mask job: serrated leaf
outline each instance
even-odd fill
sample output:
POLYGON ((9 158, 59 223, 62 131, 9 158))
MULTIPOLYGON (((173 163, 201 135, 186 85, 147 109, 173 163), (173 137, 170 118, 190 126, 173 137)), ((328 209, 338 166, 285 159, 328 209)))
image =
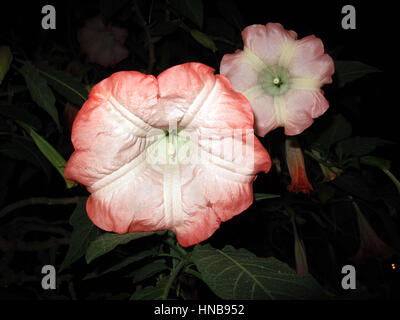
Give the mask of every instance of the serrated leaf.
POLYGON ((40 70, 40 72, 46 79, 49 85, 57 92, 70 102, 79 107, 87 100, 88 96, 87 90, 84 84, 82 84, 79 80, 75 78, 71 75, 65 72, 63 72, 58 70, 50 69, 45 71, 40 70))
POLYGON ((23 68, 18 69, 24 78, 32 98, 43 110, 47 112, 56 123, 58 128, 60 127, 58 112, 55 106, 55 98, 53 93, 49 87, 46 81, 40 74, 38 69, 27 60, 22 67, 23 68))
POLYGON ((203 279, 214 293, 223 299, 242 299, 246 300, 251 299, 263 300, 286 299, 320 299, 325 298, 322 289, 311 275, 299 275, 291 268, 286 264, 273 257, 265 258, 260 258, 245 249, 236 249, 231 246, 226 246, 222 250, 216 249, 208 245, 196 245, 193 252, 192 257, 195 264, 201 274, 203 279))
POLYGON ((195 29, 191 29, 190 32, 193 38, 200 44, 206 48, 211 50, 212 52, 216 52, 217 50, 217 48, 214 42, 209 36, 204 33, 200 31, 195 29))
POLYGON ((202 0, 171 0, 170 3, 173 7, 177 9, 181 14, 190 20, 194 23, 201 29, 202 29, 203 25, 203 10, 204 12, 203 4, 202 0))
POLYGON ((168 270, 168 267, 166 263, 165 264, 165 259, 158 259, 154 261, 132 272, 131 276, 133 276, 133 278, 132 282, 135 284, 152 277, 157 274, 163 271, 168 270))
POLYGON ((0 46, 0 85, 1 85, 3 80, 9 69, 13 58, 10 48, 7 46, 0 46))
POLYGON ((129 265, 144 259, 148 257, 154 256, 156 252, 155 250, 146 250, 134 255, 126 258, 119 263, 101 272, 94 272, 89 274, 82 279, 85 280, 91 279, 102 276, 111 272, 114 272, 119 270, 129 265))
POLYGON ((90 243, 86 253, 86 260, 88 264, 95 259, 107 253, 112 250, 117 246, 121 244, 126 244, 131 241, 145 237, 151 236, 156 234, 161 235, 165 233, 165 231, 160 231, 156 232, 136 232, 124 234, 106 233, 102 235, 90 243))
POLYGON ((102 231, 94 225, 87 215, 85 207, 86 205, 87 198, 82 197, 78 202, 75 209, 72 214, 69 222, 73 229, 72 233, 69 247, 66 255, 60 267, 60 272, 64 270, 85 255, 87 249, 91 241, 92 241, 101 235, 102 231))
POLYGON ((382 146, 386 144, 392 143, 392 142, 375 137, 362 137, 356 136, 358 137, 354 137, 338 142, 336 149, 336 153, 341 153, 342 155, 353 156, 359 157, 360 156, 366 155, 374 151, 377 147, 382 146))
POLYGON ((335 61, 335 74, 337 78, 336 84, 339 88, 342 87, 348 83, 356 80, 368 74, 372 73, 381 72, 378 68, 368 65, 358 61, 335 61))
POLYGON ((163 296, 163 294, 168 282, 167 278, 160 280, 155 286, 149 286, 142 289, 138 290, 131 296, 130 300, 161 300, 163 296))
POLYGON ((36 145, 42 153, 50 162, 56 169, 63 178, 66 184, 66 188, 71 188, 76 185, 75 183, 68 181, 65 177, 64 171, 66 163, 65 159, 59 154, 57 150, 52 147, 44 138, 37 133, 35 131, 32 127, 20 121, 16 121, 32 138, 36 145))
POLYGON ((280 197, 280 195, 270 194, 258 193, 254 193, 255 202, 256 201, 258 201, 266 199, 271 199, 280 197))

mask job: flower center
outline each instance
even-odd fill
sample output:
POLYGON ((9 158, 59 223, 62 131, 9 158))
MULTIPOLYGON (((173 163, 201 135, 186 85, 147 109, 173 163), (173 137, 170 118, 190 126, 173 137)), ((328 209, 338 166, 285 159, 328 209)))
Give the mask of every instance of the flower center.
POLYGON ((192 145, 190 139, 187 139, 187 134, 180 131, 184 128, 174 128, 171 130, 162 129, 165 133, 156 139, 159 140, 153 144, 147 151, 148 160, 150 163, 165 164, 173 164, 184 163, 188 161, 190 157, 190 149, 192 145))
POLYGON ((281 66, 276 66, 274 67, 269 67, 261 71, 259 75, 259 79, 262 89, 269 95, 273 96, 277 96, 284 95, 290 88, 290 77, 289 73, 287 69, 281 66))

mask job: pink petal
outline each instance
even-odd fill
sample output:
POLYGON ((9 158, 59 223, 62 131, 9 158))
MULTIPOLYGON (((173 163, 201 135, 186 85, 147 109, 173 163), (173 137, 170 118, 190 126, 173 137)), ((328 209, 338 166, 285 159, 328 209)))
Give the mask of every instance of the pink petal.
POLYGON ((228 79, 222 75, 216 75, 214 85, 207 94, 201 108, 196 109, 195 113, 188 111, 187 115, 181 122, 191 128, 202 127, 206 128, 249 129, 253 129, 254 118, 251 106, 248 100, 240 93, 233 90, 228 79))
POLYGON ((273 97, 265 94, 260 96, 256 98, 252 101, 252 106, 255 118, 255 130, 258 136, 263 137, 269 132, 277 128, 278 126, 274 109, 274 102, 273 97))
POLYGON ((320 81, 321 85, 333 82, 332 81, 332 76, 334 72, 334 63, 332 58, 328 54, 324 54, 324 47, 321 40, 313 35, 310 35, 298 41, 295 56, 294 56, 289 69, 292 75, 298 77, 306 77, 315 79, 320 81))
POLYGON ((147 169, 139 176, 129 172, 121 179, 115 181, 92 193, 87 202, 86 207, 89 217, 95 225, 106 231, 110 231, 122 234, 127 232, 165 230, 174 226, 165 220, 163 202, 163 178, 161 174, 155 170, 151 169, 147 169))
POLYGON ((304 193, 309 194, 313 189, 313 188, 308 179, 306 173, 304 159, 301 148, 296 138, 297 137, 287 137, 285 141, 285 149, 286 159, 291 179, 291 184, 287 187, 288 191, 296 193, 304 193))
POLYGON ((286 95, 287 115, 287 121, 285 125, 285 135, 295 135, 299 134, 309 127, 313 123, 313 119, 323 114, 328 108, 329 104, 323 95, 322 89, 321 91, 290 90, 286 95))
POLYGON ((237 91, 242 92, 251 87, 256 85, 258 81, 258 73, 252 69, 250 65, 246 63, 243 57, 243 51, 238 51, 233 54, 225 54, 221 60, 220 69, 220 73, 225 76, 229 79, 233 88, 237 91))
POLYGON ((266 26, 262 25, 252 25, 245 28, 242 32, 242 37, 244 42, 244 46, 249 49, 267 64, 269 65, 273 65, 277 64, 282 49, 285 42, 289 39, 295 40, 297 38, 297 34, 293 31, 285 30, 283 26, 279 23, 268 23, 266 26))
POLYGON ((183 223, 175 227, 175 232, 177 236, 179 243, 184 246, 192 245, 210 237, 219 227, 220 223, 229 219, 247 209, 251 204, 253 200, 252 183, 252 179, 246 183, 240 183, 214 173, 205 166, 189 166, 182 167, 182 203, 187 217, 183 223))
POLYGON ((91 194, 87 203, 88 215, 97 226, 105 230, 120 233, 169 229, 174 231, 182 245, 191 245, 206 239, 217 229, 220 223, 245 210, 252 202, 251 186, 258 171, 269 171, 270 161, 268 154, 257 139, 253 137, 253 145, 248 145, 242 135, 238 140, 246 152, 235 149, 230 159, 220 158, 211 152, 211 158, 219 162, 173 165, 153 164, 146 161, 146 152, 153 141, 147 136, 158 132, 173 119, 185 124, 198 135, 208 130, 221 135, 220 130, 248 129, 252 137, 253 117, 250 105, 243 95, 232 90, 229 81, 222 76, 214 76, 212 68, 196 63, 188 63, 165 71, 158 78, 133 71, 116 73, 101 82, 94 87, 75 120, 72 131, 72 140, 75 150, 68 162, 65 171, 67 179, 83 183, 91 194), (248 150, 253 151, 253 156, 249 156, 248 150))
POLYGON ((160 104, 163 110, 158 110, 157 114, 153 114, 152 117, 156 117, 159 121, 158 126, 168 128, 170 122, 176 123, 181 121, 183 117, 191 106, 194 112, 197 112, 197 106, 200 107, 213 88, 215 81, 214 69, 201 63, 187 63, 172 67, 164 71, 157 77, 159 85, 160 104))

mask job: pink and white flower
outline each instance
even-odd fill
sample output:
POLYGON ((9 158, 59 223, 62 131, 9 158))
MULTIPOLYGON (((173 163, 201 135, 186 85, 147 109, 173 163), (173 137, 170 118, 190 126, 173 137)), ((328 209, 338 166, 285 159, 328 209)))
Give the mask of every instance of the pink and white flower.
POLYGON ((72 130, 72 140, 75 150, 67 164, 65 174, 68 179, 85 185, 91 194, 86 205, 88 214, 93 223, 102 229, 118 233, 143 231, 172 230, 182 246, 193 245, 210 237, 219 227, 221 222, 228 220, 247 209, 253 201, 252 183, 260 171, 268 172, 271 165, 269 155, 254 135, 253 127, 254 119, 250 104, 244 96, 233 90, 228 80, 223 75, 214 75, 212 68, 199 63, 186 63, 166 70, 156 77, 133 71, 118 72, 94 86, 75 120, 72 130), (183 143, 183 135, 188 132, 198 138, 188 143, 196 143, 201 153, 206 154, 205 162, 185 162, 175 161, 175 147, 183 143), (238 130, 247 131, 234 140, 242 148, 236 148, 228 155, 219 153, 223 137, 238 130), (166 163, 156 163, 145 160, 149 150, 164 154, 167 159, 166 163), (252 133, 252 143, 247 143, 248 132, 252 133), (170 130, 170 123, 176 123, 176 130, 170 130))
POLYGON ((87 20, 82 28, 78 32, 78 39, 82 51, 87 54, 88 60, 106 67, 112 67, 129 56, 129 50, 123 45, 128 35, 128 30, 124 28, 116 27, 109 24, 106 27, 99 16, 95 17, 87 20))
POLYGON ((285 135, 296 135, 301 133, 313 123, 313 119, 322 115, 328 108, 329 104, 320 88, 325 84, 333 82, 331 77, 334 72, 334 64, 332 58, 324 52, 323 42, 313 34, 297 41, 297 34, 293 31, 285 30, 280 23, 269 23, 265 25, 252 25, 245 28, 242 32, 242 36, 244 43, 244 49, 231 54, 224 55, 220 67, 220 72, 230 80, 234 89, 244 94, 251 104, 255 115, 255 125, 256 133, 260 136, 264 136, 270 131, 278 127, 284 127, 285 135))

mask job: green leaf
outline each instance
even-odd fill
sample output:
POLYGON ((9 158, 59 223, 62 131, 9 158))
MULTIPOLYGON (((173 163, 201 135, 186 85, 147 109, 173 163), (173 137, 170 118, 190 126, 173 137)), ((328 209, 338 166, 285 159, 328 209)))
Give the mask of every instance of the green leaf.
POLYGON ((335 61, 335 72, 337 79, 336 83, 339 88, 350 82, 354 81, 368 74, 372 73, 381 72, 378 68, 368 65, 358 61, 335 61))
POLYGON ((55 98, 53 93, 47 84, 46 80, 41 76, 38 69, 27 60, 22 67, 23 68, 18 69, 23 76, 30 92, 32 98, 41 108, 47 112, 56 123, 58 128, 60 127, 58 112, 55 106, 55 98))
POLYGON ((49 85, 57 92, 73 104, 79 107, 88 99, 88 93, 86 88, 80 81, 69 74, 64 72, 52 69, 44 71, 40 69, 40 73, 45 76, 49 85))
POLYGON ((161 235, 165 233, 165 231, 159 231, 157 232, 136 232, 124 234, 108 233, 103 234, 92 242, 90 244, 87 250, 86 255, 86 260, 88 264, 95 259, 107 253, 112 250, 117 246, 121 244, 125 244, 133 240, 154 235, 154 234, 161 235))
POLYGON ((279 198, 280 196, 281 195, 270 194, 258 193, 254 193, 255 201, 259 201, 261 200, 268 199, 279 198))
POLYGON ((170 4, 175 8, 184 16, 190 20, 194 23, 201 29, 202 29, 203 25, 203 10, 204 12, 203 4, 202 0, 170 0, 170 4))
POLYGON ((236 249, 231 246, 226 246, 222 250, 216 249, 208 245, 197 245, 194 249, 192 257, 195 264, 201 274, 203 279, 214 293, 223 299, 255 299, 259 300, 264 299, 318 299, 325 298, 322 289, 312 276, 308 275, 299 275, 291 268, 286 264, 273 257, 265 258, 261 258, 257 257, 252 253, 244 249, 236 249))
POLYGON ((352 129, 350 122, 340 114, 333 116, 332 121, 328 127, 320 134, 316 142, 322 149, 328 151, 331 146, 335 143, 339 141, 349 137, 351 135, 352 129))
POLYGON ((132 282, 135 284, 152 277, 157 274, 161 272, 169 269, 166 263, 165 264, 165 259, 158 259, 132 272, 133 278, 132 282))
POLYGON ((377 147, 382 146, 386 144, 392 143, 392 142, 375 137, 362 137, 356 136, 358 137, 354 137, 338 142, 335 150, 338 155, 338 153, 347 156, 354 156, 358 157, 361 156, 366 155, 374 151, 377 147))
POLYGON ((66 163, 65 159, 59 154, 57 150, 52 147, 43 137, 36 133, 34 129, 30 126, 21 121, 17 121, 18 124, 30 135, 37 146, 42 153, 50 162, 56 169, 63 178, 66 184, 66 188, 73 188, 76 184, 67 180, 64 175, 64 171, 66 163))
POLYGON ((3 80, 9 69, 13 58, 10 48, 7 46, 0 46, 0 85, 1 85, 3 80))
POLYGON ((168 283, 168 280, 169 279, 165 278, 157 282, 156 286, 149 286, 137 291, 131 296, 130 300, 162 300, 164 291, 168 283))
POLYGON ((0 106, 0 115, 2 115, 6 117, 8 117, 14 120, 19 120, 31 126, 35 129, 37 130, 41 130, 42 126, 41 122, 39 118, 33 114, 29 112, 24 108, 16 106, 0 106))
POLYGON ((72 233, 69 247, 66 255, 62 263, 60 268, 60 272, 64 270, 83 256, 84 256, 89 245, 91 241, 92 241, 101 235, 102 231, 94 225, 90 219, 89 219, 85 209, 86 205, 87 198, 83 197, 78 201, 75 209, 72 214, 69 222, 73 229, 72 233))
POLYGON ((210 51, 216 52, 217 50, 217 48, 214 42, 209 36, 204 33, 200 31, 195 29, 191 29, 190 32, 193 38, 200 44, 206 48, 212 50, 210 51))
POLYGON ((390 170, 391 163, 389 160, 378 157, 372 156, 364 156, 360 158, 360 163, 366 165, 376 167, 382 170, 390 170))
POLYGON ((85 280, 92 279, 94 278, 102 276, 108 273, 117 271, 127 266, 136 262, 155 255, 157 251, 153 250, 146 250, 134 255, 126 258, 119 263, 101 272, 94 272, 89 274, 82 279, 85 280))

